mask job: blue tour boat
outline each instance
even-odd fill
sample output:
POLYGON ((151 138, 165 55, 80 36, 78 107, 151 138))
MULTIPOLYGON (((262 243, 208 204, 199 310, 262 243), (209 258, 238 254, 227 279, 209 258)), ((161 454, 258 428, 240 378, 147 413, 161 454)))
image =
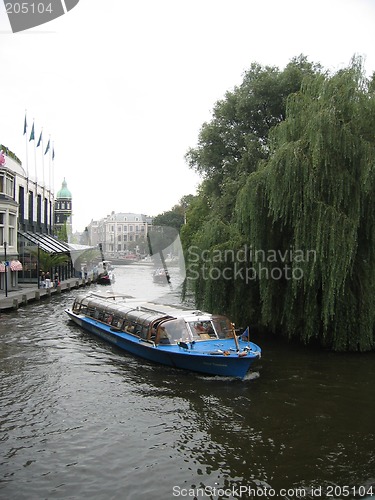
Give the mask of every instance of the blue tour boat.
POLYGON ((77 325, 128 352, 145 359, 169 366, 206 374, 238 378, 243 379, 253 365, 261 356, 261 348, 254 343, 236 336, 233 324, 224 316, 214 315, 200 311, 153 303, 146 303, 116 295, 103 296, 93 293, 77 296, 71 309, 65 311, 77 325))

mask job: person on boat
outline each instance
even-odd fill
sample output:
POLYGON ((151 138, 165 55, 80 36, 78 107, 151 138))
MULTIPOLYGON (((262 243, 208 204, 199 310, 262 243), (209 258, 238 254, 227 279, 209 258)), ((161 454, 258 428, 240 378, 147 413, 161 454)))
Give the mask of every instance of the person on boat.
POLYGON ((45 275, 45 286, 46 288, 50 288, 51 284, 50 273, 47 271, 45 275))
POLYGON ((208 333, 207 332, 202 322, 197 322, 195 325, 195 329, 198 334, 204 333, 208 333))

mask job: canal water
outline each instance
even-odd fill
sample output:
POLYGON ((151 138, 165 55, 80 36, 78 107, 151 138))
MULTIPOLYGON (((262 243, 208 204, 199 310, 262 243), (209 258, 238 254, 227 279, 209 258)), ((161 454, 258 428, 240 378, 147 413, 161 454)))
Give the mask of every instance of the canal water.
MULTIPOLYGON (((271 337, 253 337, 263 347, 263 357, 245 381, 203 376, 152 364, 126 354, 83 331, 69 321, 64 311, 83 290, 69 292, 0 316, 0 498, 13 500, 56 499, 85 499, 166 500, 176 498, 312 498, 364 498, 375 493, 375 354, 337 354, 321 351, 312 351, 271 337)), ((116 267, 115 290, 150 299, 178 301, 178 288, 153 284, 150 279, 151 268, 132 266, 116 267)), ((94 284, 88 290, 104 288, 94 284)))

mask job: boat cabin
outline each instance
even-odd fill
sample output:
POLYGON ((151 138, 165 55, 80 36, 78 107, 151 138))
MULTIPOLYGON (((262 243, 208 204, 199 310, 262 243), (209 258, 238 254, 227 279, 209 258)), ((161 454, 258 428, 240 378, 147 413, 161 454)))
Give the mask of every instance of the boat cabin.
POLYGON ((233 325, 226 317, 213 315, 199 311, 184 310, 157 304, 144 304, 127 302, 116 297, 112 298, 89 295, 77 296, 73 306, 73 314, 86 316, 108 325, 114 330, 128 333, 153 344, 176 344, 180 342, 198 342, 203 340, 224 338, 233 336, 234 330, 233 325))

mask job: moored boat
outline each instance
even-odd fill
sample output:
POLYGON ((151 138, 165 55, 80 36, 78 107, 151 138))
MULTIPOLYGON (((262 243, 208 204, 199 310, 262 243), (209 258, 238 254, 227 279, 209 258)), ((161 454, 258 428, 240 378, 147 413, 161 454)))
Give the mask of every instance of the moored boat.
POLYGON ((77 296, 71 309, 67 309, 66 313, 77 325, 128 352, 150 361, 173 367, 206 374, 238 378, 243 379, 253 365, 261 356, 261 348, 252 342, 236 337, 234 326, 225 316, 213 315, 205 312, 152 303, 144 303, 115 295, 103 296, 92 293, 77 296))
POLYGON ((165 284, 170 284, 171 280, 170 276, 167 270, 162 268, 158 268, 157 270, 156 268, 152 274, 152 278, 154 283, 165 284))
POLYGON ((115 281, 115 276, 113 272, 114 271, 106 271, 98 275, 97 280, 96 280, 98 284, 107 285, 113 284, 115 281))
POLYGON ((96 272, 97 274, 97 278, 96 280, 98 284, 106 285, 110 285, 110 284, 115 282, 115 276, 113 271, 113 267, 110 261, 108 261, 103 260, 103 261, 98 263, 96 272))

